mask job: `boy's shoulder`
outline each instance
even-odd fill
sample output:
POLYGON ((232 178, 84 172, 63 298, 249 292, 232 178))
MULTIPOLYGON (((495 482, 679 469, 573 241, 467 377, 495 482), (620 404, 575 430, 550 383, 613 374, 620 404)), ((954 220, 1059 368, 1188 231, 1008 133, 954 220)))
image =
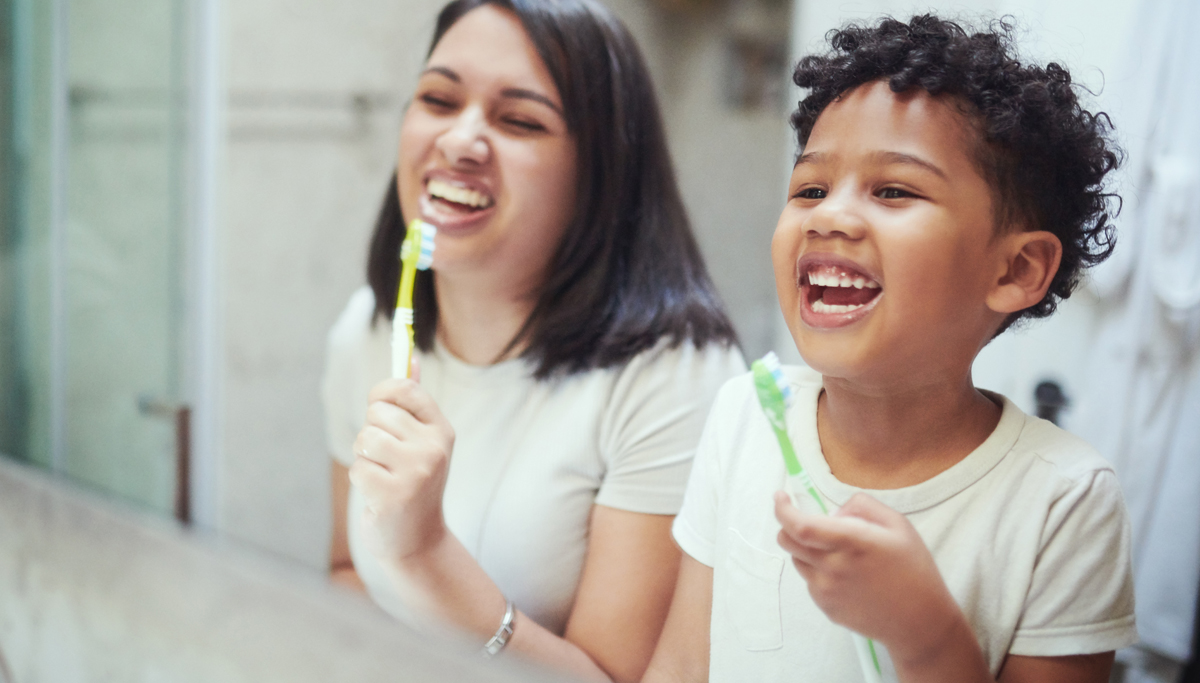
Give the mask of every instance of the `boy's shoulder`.
MULTIPOLYGON (((1035 458, 1049 467, 1050 471, 1067 482, 1077 482, 1094 478, 1098 472, 1114 472, 1111 464, 1087 441, 1047 420, 1029 415, 1021 411, 1023 422, 1020 433, 1011 450, 1015 454, 1035 458)), ((1005 398, 1005 409, 1019 409, 1005 398)))

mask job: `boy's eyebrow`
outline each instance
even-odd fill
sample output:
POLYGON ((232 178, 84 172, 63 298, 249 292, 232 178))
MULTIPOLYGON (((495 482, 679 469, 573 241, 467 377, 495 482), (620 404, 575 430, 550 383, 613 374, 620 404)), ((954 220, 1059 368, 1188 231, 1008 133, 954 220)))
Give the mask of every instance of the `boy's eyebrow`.
POLYGON ((793 167, 798 167, 805 164, 811 164, 820 163, 828 159, 828 155, 820 152, 810 152, 802 154, 798 157, 793 167))
MULTIPOLYGON (((871 154, 870 158, 878 163, 885 164, 902 164, 915 165, 925 169, 945 180, 948 179, 946 173, 934 164, 914 155, 891 151, 879 151, 871 154)), ((804 153, 796 160, 795 167, 805 164, 819 164, 829 160, 829 155, 821 152, 804 153)))
POLYGON ((881 151, 870 155, 880 162, 886 164, 904 164, 915 165, 925 169, 947 181, 947 175, 936 165, 919 157, 904 153, 888 151, 881 151))

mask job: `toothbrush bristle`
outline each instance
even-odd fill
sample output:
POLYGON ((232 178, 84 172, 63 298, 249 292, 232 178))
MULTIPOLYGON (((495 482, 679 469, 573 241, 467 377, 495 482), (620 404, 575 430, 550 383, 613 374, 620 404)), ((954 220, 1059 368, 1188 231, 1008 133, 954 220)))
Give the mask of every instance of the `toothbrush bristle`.
POLYGON ((791 387, 787 379, 783 373, 782 366, 777 356, 774 352, 769 352, 761 359, 764 365, 771 375, 784 399, 785 405, 791 406, 793 395, 791 387))
POLYGON ((431 267, 433 260, 433 255, 437 230, 436 226, 422 222, 420 226, 421 231, 420 252, 416 265, 417 269, 422 270, 426 270, 431 267))

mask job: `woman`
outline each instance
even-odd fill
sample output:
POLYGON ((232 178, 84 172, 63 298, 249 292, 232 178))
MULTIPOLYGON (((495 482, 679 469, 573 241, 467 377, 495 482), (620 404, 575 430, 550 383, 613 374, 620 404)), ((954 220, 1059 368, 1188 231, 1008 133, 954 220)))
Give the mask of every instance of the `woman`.
POLYGON ((332 332, 324 391, 334 465, 335 530, 349 520, 349 539, 334 539, 334 572, 347 573, 348 557, 374 598, 394 615, 431 615, 477 635, 493 652, 505 646, 543 663, 595 680, 638 680, 646 667, 668 608, 680 554, 669 537, 703 421, 719 385, 745 368, 731 326, 722 312, 688 226, 669 161, 652 85, 636 47, 623 25, 591 0, 456 0, 440 13, 430 54, 402 126, 398 166, 373 237, 368 268, 369 288, 356 293, 332 332), (418 217, 438 227, 433 269, 419 274, 415 312, 420 382, 388 380, 390 328, 405 220, 418 217))

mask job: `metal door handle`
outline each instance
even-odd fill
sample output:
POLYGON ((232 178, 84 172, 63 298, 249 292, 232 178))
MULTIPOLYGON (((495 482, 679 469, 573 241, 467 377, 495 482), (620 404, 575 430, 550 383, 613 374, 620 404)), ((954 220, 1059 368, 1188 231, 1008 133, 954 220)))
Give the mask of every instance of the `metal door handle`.
POLYGON ((148 416, 172 419, 174 423, 176 448, 175 457, 175 467, 176 477, 174 497, 174 517, 185 526, 191 523, 190 486, 190 407, 186 403, 170 401, 159 397, 144 394, 138 396, 137 403, 139 412, 148 416))

